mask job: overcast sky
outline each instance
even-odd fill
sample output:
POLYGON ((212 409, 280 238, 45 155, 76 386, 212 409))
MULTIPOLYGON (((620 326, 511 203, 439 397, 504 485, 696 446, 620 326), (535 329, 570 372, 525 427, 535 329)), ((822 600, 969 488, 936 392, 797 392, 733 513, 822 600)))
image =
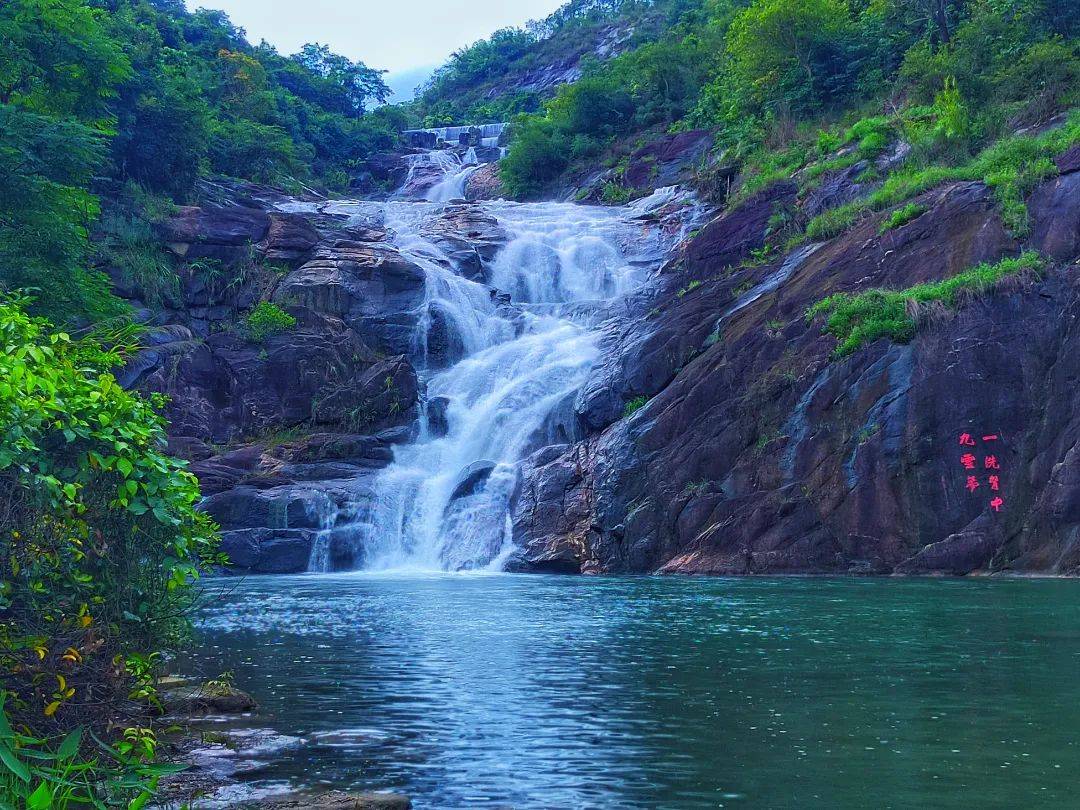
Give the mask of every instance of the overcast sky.
POLYGON ((186 0, 189 8, 204 7, 226 11, 235 24, 247 30, 249 40, 256 43, 263 38, 286 54, 294 53, 306 42, 320 42, 353 59, 361 60, 371 67, 397 72, 441 64, 450 53, 501 28, 546 16, 565 0, 186 0))

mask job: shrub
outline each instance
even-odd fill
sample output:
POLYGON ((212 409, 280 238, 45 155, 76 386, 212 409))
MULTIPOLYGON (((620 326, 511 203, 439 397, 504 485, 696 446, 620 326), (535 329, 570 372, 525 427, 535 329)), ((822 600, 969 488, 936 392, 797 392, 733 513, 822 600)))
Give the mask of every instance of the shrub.
POLYGON ((727 36, 728 70, 734 85, 743 89, 750 107, 774 112, 783 108, 797 113, 819 108, 827 98, 838 100, 851 90, 857 47, 854 28, 848 8, 839 0, 757 0, 734 18, 727 36))
POLYGON ((514 123, 514 137, 507 155, 499 164, 500 179, 511 197, 530 197, 539 193, 545 185, 559 175, 568 164, 568 149, 564 138, 551 123, 538 116, 523 116, 514 123))
POLYGON ((269 301, 262 301, 247 315, 246 324, 249 337, 256 342, 263 342, 266 338, 286 331, 293 328, 296 324, 296 318, 284 311, 277 305, 269 301))
POLYGON ((919 169, 902 169, 890 175, 878 190, 867 197, 824 212, 810 221, 806 229, 806 237, 812 240, 830 238, 844 231, 866 213, 885 209, 906 201, 943 183, 970 180, 981 180, 993 189, 1006 225, 1018 238, 1025 236, 1029 229, 1025 199, 1038 182, 1055 174, 1057 170, 1052 159, 1080 141, 1080 111, 1074 111, 1063 125, 1038 134, 1017 135, 1001 139, 961 166, 931 166, 919 169))
MULTIPOLYGON (((130 698, 152 696, 155 652, 175 646, 184 638, 198 565, 218 562, 215 526, 194 508, 200 496, 196 479, 162 450, 166 442, 160 397, 145 398, 123 389, 109 372, 136 348, 130 329, 110 335, 110 349, 90 337, 77 342, 24 312, 26 298, 0 299, 0 568, 6 573, 0 585, 0 669, 5 673, 6 713, 13 722, 0 722, 0 753, 12 753, 13 743, 34 752, 34 766, 46 767, 52 750, 57 756, 77 745, 68 738, 55 749, 60 737, 81 726, 104 733, 130 698), (11 737, 11 725, 20 728, 26 739, 11 737)), ((11 760, 25 757, 4 758, 0 786, 9 771, 20 772, 11 760)))
POLYGON ((173 267, 170 256, 164 250, 160 239, 154 231, 149 222, 135 214, 113 209, 102 216, 99 254, 104 261, 118 271, 124 283, 137 289, 146 303, 156 307, 164 301, 174 302, 179 293, 179 279, 173 267))
POLYGON ((648 398, 644 396, 637 396, 626 402, 623 411, 623 417, 628 418, 647 404, 648 398))
POLYGON ((840 293, 827 297, 810 308, 806 314, 809 321, 823 314, 826 318, 823 330, 837 338, 839 342, 835 351, 837 358, 849 355, 864 345, 882 337, 887 337, 897 342, 908 342, 914 337, 917 328, 916 313, 928 304, 938 303, 950 308, 956 308, 961 292, 982 293, 991 289, 1005 277, 1026 272, 1039 272, 1043 263, 1036 253, 1028 252, 1016 258, 1006 259, 994 264, 984 263, 941 281, 921 284, 902 290, 871 289, 857 294, 840 293))
POLYGON ((604 184, 601 194, 601 198, 604 203, 611 205, 624 205, 630 201, 632 194, 632 190, 618 182, 613 181, 609 181, 604 184))

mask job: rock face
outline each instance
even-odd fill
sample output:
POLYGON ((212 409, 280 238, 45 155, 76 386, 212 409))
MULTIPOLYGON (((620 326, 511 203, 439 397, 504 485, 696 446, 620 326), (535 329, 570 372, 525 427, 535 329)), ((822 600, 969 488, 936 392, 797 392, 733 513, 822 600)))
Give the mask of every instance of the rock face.
POLYGON ((419 308, 423 301, 425 277, 423 270, 407 260, 387 242, 371 242, 342 239, 332 241, 317 250, 313 259, 285 277, 274 291, 274 300, 283 306, 295 305, 340 321, 371 346, 384 353, 403 354, 409 352, 416 328, 419 308))
MULTIPOLYGON (((511 564, 515 570, 743 574, 826 572, 966 574, 975 571, 1080 572, 1080 421, 1076 385, 1080 338, 1074 315, 1080 299, 1074 264, 1080 255, 1080 168, 1064 158, 1061 176, 1045 181, 1028 200, 1033 234, 1026 246, 1005 232, 989 189, 978 183, 947 184, 916 199, 928 212, 898 229, 878 232, 886 213, 870 217, 839 237, 760 264, 745 260, 765 243, 769 219, 779 210, 800 215, 795 185, 780 183, 713 219, 632 305, 642 314, 610 337, 607 356, 579 397, 576 409, 591 434, 581 442, 540 451, 524 465, 514 503, 514 536, 521 550, 511 564), (804 316, 809 307, 830 294, 879 287, 900 288, 953 275, 980 262, 1014 255, 1035 247, 1051 261, 1043 276, 1010 278, 985 295, 969 296, 957 310, 930 310, 910 345, 878 340, 843 359, 834 359, 835 340, 804 316), (964 437, 973 437, 978 489, 968 490, 964 437), (623 406, 637 396, 648 400, 635 410, 623 406)), ((863 193, 848 178, 801 202, 822 210, 863 193)))
MULTIPOLYGON (((206 499, 204 507, 223 527, 223 547, 237 569, 276 574, 307 570, 315 543, 332 534, 341 509, 353 501, 371 472, 390 462, 395 444, 408 440, 417 429, 422 391, 408 358, 424 299, 425 271, 403 258, 380 227, 352 226, 323 214, 289 214, 277 210, 263 189, 226 189, 211 203, 183 208, 160 227, 163 241, 180 260, 180 294, 154 313, 143 341, 144 348, 118 375, 121 384, 167 395, 171 451, 190 460, 206 499), (248 311, 263 300, 273 301, 296 320, 292 327, 256 340, 244 324, 248 311)), ((138 306, 138 290, 128 291, 138 306)))
POLYGON ((484 281, 486 267, 495 257, 499 250, 508 241, 508 235, 496 219, 478 206, 467 204, 450 204, 435 218, 425 223, 420 233, 444 251, 462 275, 473 280, 484 281))
POLYGON ((472 201, 498 199, 505 197, 506 193, 499 176, 498 166, 495 162, 491 162, 474 171, 467 179, 465 186, 465 199, 472 201))
POLYGON ((695 167, 704 157, 712 143, 713 135, 704 129, 668 134, 642 147, 632 154, 624 178, 628 187, 639 190, 648 190, 677 184, 689 180, 695 167))

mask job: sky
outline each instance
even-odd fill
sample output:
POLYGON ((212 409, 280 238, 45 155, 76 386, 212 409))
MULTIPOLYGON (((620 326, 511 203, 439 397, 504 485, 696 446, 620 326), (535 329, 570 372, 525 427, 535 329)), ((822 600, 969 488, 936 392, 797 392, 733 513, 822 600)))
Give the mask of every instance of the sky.
POLYGON ((327 44, 335 51, 372 67, 390 71, 388 79, 393 81, 396 74, 415 74, 422 80, 425 72, 438 66, 455 50, 487 36, 499 28, 521 25, 530 19, 542 18, 560 6, 565 0, 186 0, 189 8, 205 7, 225 11, 236 25, 246 29, 250 41, 257 43, 263 38, 285 54, 295 53, 307 41, 327 44))

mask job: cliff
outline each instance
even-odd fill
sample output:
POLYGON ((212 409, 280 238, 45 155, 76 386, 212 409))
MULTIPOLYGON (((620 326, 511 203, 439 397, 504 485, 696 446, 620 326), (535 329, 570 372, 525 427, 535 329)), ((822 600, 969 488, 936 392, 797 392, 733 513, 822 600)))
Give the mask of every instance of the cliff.
MULTIPOLYGON (((947 183, 916 198, 920 215, 899 227, 883 229, 888 212, 872 215, 832 240, 807 244, 764 262, 755 261, 777 212, 798 213, 821 202, 820 192, 800 197, 793 182, 776 183, 711 220, 633 302, 637 316, 609 332, 607 356, 576 403, 577 414, 593 431, 588 439, 557 450, 545 449, 526 463, 514 515, 515 536, 523 550, 514 565, 525 570, 734 574, 868 573, 1076 572, 1080 567, 1076 400, 1076 263, 1080 255, 1080 151, 1075 147, 1056 160, 1060 175, 1041 183, 1027 199, 1032 235, 1020 241, 1007 232, 989 189, 980 182, 947 183), (880 339, 838 359, 835 340, 806 312, 828 295, 884 287, 898 290, 952 276, 975 265, 1017 255, 1026 248, 1044 256, 1044 271, 1009 277, 984 294, 965 295, 956 309, 930 306, 916 313, 919 328, 909 344, 880 339)), ((820 186, 842 202, 870 192, 838 171, 820 186)))

